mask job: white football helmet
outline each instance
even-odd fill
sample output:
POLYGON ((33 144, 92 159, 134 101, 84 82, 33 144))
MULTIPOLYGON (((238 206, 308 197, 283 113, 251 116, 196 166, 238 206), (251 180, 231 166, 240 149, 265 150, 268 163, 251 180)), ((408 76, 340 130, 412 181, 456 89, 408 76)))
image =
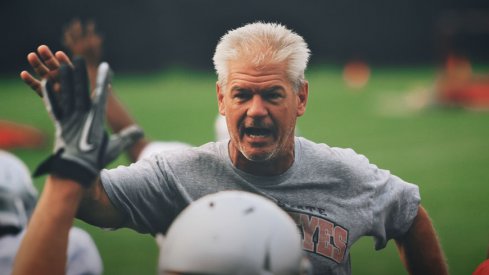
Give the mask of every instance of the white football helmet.
POLYGON ((175 220, 168 230, 166 238, 160 242, 159 274, 193 274, 246 275, 254 274, 267 275, 309 274, 311 269, 309 262, 302 253, 300 234, 296 225, 290 216, 271 201, 261 196, 241 191, 225 191, 205 196, 189 205, 175 220))
POLYGON ((0 150, 0 227, 14 227, 20 229, 25 227, 37 201, 37 191, 33 185, 29 171, 25 164, 17 157, 5 151, 0 150))

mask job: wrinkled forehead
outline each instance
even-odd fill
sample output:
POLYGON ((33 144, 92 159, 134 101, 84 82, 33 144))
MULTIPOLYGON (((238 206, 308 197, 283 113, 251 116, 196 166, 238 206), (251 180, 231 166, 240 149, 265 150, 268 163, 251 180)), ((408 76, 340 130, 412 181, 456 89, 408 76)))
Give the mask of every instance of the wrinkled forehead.
POLYGON ((276 63, 265 62, 257 64, 253 62, 249 62, 246 60, 241 59, 239 60, 228 61, 229 68, 227 77, 228 79, 228 85, 232 86, 237 85, 252 84, 261 85, 282 85, 287 86, 291 84, 287 74, 287 67, 284 62, 276 63))

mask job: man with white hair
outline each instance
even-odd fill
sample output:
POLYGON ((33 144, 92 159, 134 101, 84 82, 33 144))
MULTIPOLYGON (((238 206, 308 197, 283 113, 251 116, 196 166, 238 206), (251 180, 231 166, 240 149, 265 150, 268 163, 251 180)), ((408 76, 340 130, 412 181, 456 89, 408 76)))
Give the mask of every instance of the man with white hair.
MULTIPOLYGON (((27 226, 37 201, 37 191, 32 183, 29 171, 23 162, 12 154, 0 149, 0 274, 11 274, 13 263, 27 226)), ((73 275, 91 275, 102 274, 103 268, 102 261, 98 251, 91 237, 86 232, 79 228, 71 227, 68 234, 68 248, 67 252, 66 274, 73 275)))
MULTIPOLYGON (((256 22, 230 31, 222 37, 216 48, 214 62, 218 78, 216 85, 219 113, 225 117, 230 139, 225 141, 210 143, 194 148, 162 153, 140 161, 130 166, 100 171, 99 158, 106 150, 102 137, 103 126, 95 122, 88 137, 92 150, 81 150, 72 144, 81 137, 86 141, 87 135, 62 135, 65 146, 41 165, 38 173, 49 173, 38 211, 43 214, 53 202, 64 207, 58 215, 74 216, 79 202, 78 217, 95 225, 114 228, 128 227, 142 233, 164 233, 178 214, 191 202, 206 195, 224 190, 245 190, 269 198, 293 217, 301 233, 303 250, 307 252, 316 274, 350 274, 350 248, 362 236, 374 237, 376 249, 384 248, 390 239, 395 239, 403 262, 409 272, 416 274, 447 274, 445 260, 427 212, 421 207, 418 187, 405 181, 370 163, 366 157, 351 150, 316 143, 294 134, 297 118, 305 113, 309 90, 304 74, 309 58, 309 50, 303 38, 280 24, 256 22)), ((46 105, 57 106, 56 95, 65 93, 63 73, 77 75, 82 68, 77 63, 73 73, 70 60, 61 51, 53 55, 47 46, 40 46, 37 54, 31 53, 28 58, 31 65, 43 80, 39 82, 25 72, 20 75, 31 86, 42 85, 46 105), (60 66, 63 62, 59 78, 52 77, 60 66), (62 85, 55 85, 59 79, 62 85)), ((39 214, 33 222, 40 226, 43 219, 46 230, 31 231, 25 245, 41 249, 51 234, 49 224, 57 222, 57 218, 39 214)), ((74 114, 81 127, 92 122, 92 109, 100 116, 99 106, 104 99, 102 90, 93 99, 92 108, 83 108, 74 114)), ((32 250, 25 249, 18 266, 27 275, 30 267, 39 271, 46 267, 43 263, 33 261, 32 250)), ((70 118, 62 115, 54 116, 60 132, 71 130, 70 118)), ((58 240, 50 239, 61 247, 66 244, 58 240)), ((99 74, 104 75, 107 68, 100 68, 99 74)), ((54 250, 52 255, 42 256, 56 258, 54 250)))

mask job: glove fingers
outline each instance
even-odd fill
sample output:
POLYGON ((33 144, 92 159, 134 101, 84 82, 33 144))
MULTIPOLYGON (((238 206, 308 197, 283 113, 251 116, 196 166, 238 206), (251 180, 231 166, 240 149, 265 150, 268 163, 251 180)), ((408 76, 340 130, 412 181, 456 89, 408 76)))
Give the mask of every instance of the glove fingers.
POLYGON ((45 105, 48 112, 53 118, 58 119, 58 120, 62 118, 62 111, 59 106, 58 99, 56 93, 54 92, 53 85, 52 81, 46 79, 42 81, 42 86, 43 100, 45 105))
POLYGON ((63 116, 66 117, 73 112, 74 102, 74 78, 73 80, 74 74, 73 70, 68 64, 63 64, 60 69, 60 80, 61 90, 58 94, 59 101, 59 106, 63 116))
POLYGON ((96 87, 94 92, 93 105, 95 116, 94 120, 101 124, 105 123, 104 122, 107 97, 108 86, 111 80, 111 71, 108 63, 104 62, 99 65, 97 73, 96 87))
POLYGON ((97 86, 94 92, 93 99, 91 103, 90 111, 87 118, 87 123, 91 124, 90 130, 87 127, 86 133, 90 133, 90 138, 93 142, 100 149, 98 158, 97 165, 105 163, 104 161, 107 143, 107 138, 104 126, 105 115, 107 87, 110 80, 110 71, 109 67, 107 63, 103 63, 104 65, 99 66, 99 70, 97 74, 97 86))
POLYGON ((96 86, 94 94, 94 103, 96 104, 100 104, 105 105, 107 94, 108 87, 111 82, 112 74, 112 72, 108 63, 104 62, 99 65, 97 73, 96 86))
POLYGON ((75 109, 83 111, 90 109, 91 103, 89 92, 89 84, 87 70, 85 62, 81 57, 77 57, 73 60, 74 68, 74 105, 75 109))

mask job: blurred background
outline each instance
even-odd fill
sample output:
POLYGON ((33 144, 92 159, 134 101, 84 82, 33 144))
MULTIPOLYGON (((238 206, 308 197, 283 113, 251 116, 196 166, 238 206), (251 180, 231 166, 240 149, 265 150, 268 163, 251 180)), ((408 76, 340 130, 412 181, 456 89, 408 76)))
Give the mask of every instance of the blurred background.
POLYGON ((0 29, 2 34, 0 60, 0 72, 18 71, 24 63, 26 53, 40 43, 46 43, 55 48, 61 48, 60 28, 74 17, 85 19, 94 19, 105 37, 106 58, 119 70, 137 71, 159 69, 175 64, 205 69, 212 69, 210 60, 217 40, 228 30, 256 20, 281 22, 303 35, 310 45, 313 54, 312 63, 319 64, 324 62, 341 64, 351 59, 361 59, 373 64, 420 64, 440 62, 446 52, 455 48, 479 61, 488 61, 488 2, 483 0, 431 0, 361 1, 355 0, 337 1, 255 0, 243 1, 195 0, 165 1, 161 0, 121 1, 98 1, 94 0, 76 1, 47 0, 42 1, 23 0, 17 1, 3 1, 0 5, 0 29))
MULTIPOLYGON (((24 130, 42 137, 30 141, 10 143, 8 149, 23 159, 32 171, 51 151, 53 128, 39 99, 18 77, 20 70, 29 69, 25 55, 45 43, 55 50, 63 50, 62 39, 63 28, 73 19, 94 20, 104 40, 103 59, 109 62, 115 71, 114 85, 119 96, 150 138, 161 140, 177 140, 199 145, 214 139, 213 123, 217 112, 215 96, 215 77, 211 60, 217 41, 228 30, 256 20, 281 22, 304 36, 312 51, 311 65, 306 74, 310 84, 310 98, 306 115, 298 121, 300 134, 317 142, 323 142, 333 146, 350 147, 367 156, 374 163, 409 181, 419 185, 423 204, 430 213, 447 256, 452 274, 470 274, 485 257, 489 241, 489 86, 489 1, 485 0, 423 0, 363 1, 271 0, 227 1, 209 0, 71 1, 49 0, 43 1, 22 0, 0 2, 0 121, 17 123, 25 126, 24 130)), ((105 274, 156 274, 157 249, 151 236, 141 235, 129 230, 105 231, 77 221, 77 225, 89 231, 100 249, 105 266, 105 274)), ((372 239, 365 238, 354 245, 352 253, 352 274, 405 274, 393 244, 375 254, 372 239)), ((125 157, 121 157, 111 167, 129 163, 125 157)), ((41 191, 44 178, 36 179, 36 185, 41 191)))

